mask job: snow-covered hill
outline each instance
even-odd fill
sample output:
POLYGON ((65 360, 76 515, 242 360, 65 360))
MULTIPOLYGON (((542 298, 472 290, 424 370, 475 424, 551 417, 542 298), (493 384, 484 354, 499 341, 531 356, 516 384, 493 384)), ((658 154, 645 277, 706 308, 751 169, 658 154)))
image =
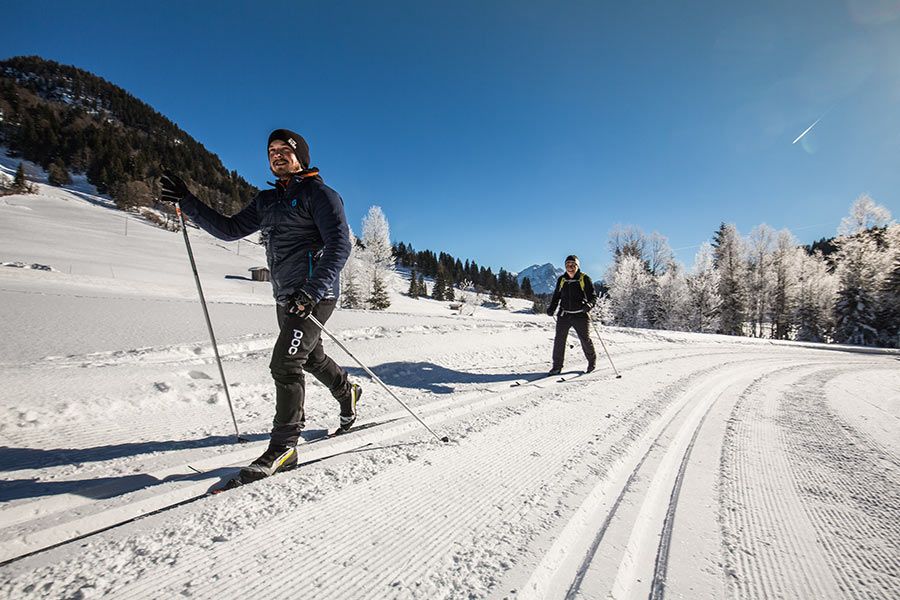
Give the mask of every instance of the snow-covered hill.
MULTIPOLYGON (((332 439, 322 437, 338 423, 338 406, 323 387, 309 377, 300 469, 217 496, 205 495, 263 450, 272 418, 273 392, 268 367, 276 324, 268 287, 243 278, 263 257, 253 244, 225 244, 191 229, 240 429, 251 443, 237 444, 180 236, 130 220, 91 197, 40 186, 41 195, 0 197, 0 262, 48 265, 53 271, 0 266, 1 337, 0 366, 0 598, 302 597, 307 598, 647 598, 823 598, 900 596, 897 543, 900 535, 900 373, 897 354, 719 336, 610 328, 598 329, 617 371, 601 348, 597 372, 563 381, 547 376, 554 324, 549 317, 512 310, 451 311, 447 303, 405 298, 403 277, 396 277, 388 312, 338 310, 327 326, 440 436, 450 436, 450 444, 437 441, 328 339, 324 347, 365 387, 357 430, 332 439)), ((586 364, 576 343, 568 347, 567 367, 578 369, 586 364)))

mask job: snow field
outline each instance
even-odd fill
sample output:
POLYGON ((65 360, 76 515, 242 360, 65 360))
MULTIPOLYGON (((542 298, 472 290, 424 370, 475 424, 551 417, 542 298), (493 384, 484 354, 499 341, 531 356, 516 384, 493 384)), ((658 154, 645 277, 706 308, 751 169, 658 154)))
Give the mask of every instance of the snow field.
MULTIPOLYGON (((0 326, 0 379, 0 598, 301 597, 329 598, 716 598, 813 597, 888 598, 900 595, 898 438, 900 394, 897 354, 672 332, 603 328, 601 332, 623 379, 615 379, 603 353, 596 372, 564 383, 536 377, 548 369, 554 323, 544 316, 480 308, 472 315, 455 315, 443 303, 404 298, 402 276, 394 280, 389 312, 337 311, 327 326, 450 444, 438 443, 327 339, 324 347, 365 386, 358 430, 332 440, 314 441, 337 424, 337 404, 316 381, 308 381, 307 422, 298 470, 214 497, 202 495, 263 450, 271 421, 274 397, 267 365, 275 334, 274 309, 244 278, 235 248, 191 230, 241 430, 252 442, 237 446, 180 238, 129 222, 129 241, 112 229, 120 217, 99 202, 41 186, 42 195, 0 202, 0 261, 49 264, 54 272, 0 266, 0 301, 9 317, 0 326), (107 268, 92 256, 99 242, 112 249, 107 268)), ((576 341, 565 364, 575 370, 585 364, 576 341)))

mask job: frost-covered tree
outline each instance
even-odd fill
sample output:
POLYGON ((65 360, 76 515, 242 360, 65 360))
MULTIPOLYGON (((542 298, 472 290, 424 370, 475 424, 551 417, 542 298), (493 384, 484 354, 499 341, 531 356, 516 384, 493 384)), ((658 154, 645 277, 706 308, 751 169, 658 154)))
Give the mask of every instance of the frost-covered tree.
POLYGON ((386 217, 380 206, 372 206, 363 220, 363 228, 362 243, 370 254, 374 265, 382 275, 394 269, 394 260, 393 249, 390 239, 390 228, 386 217))
POLYGON ((674 255, 668 242, 668 238, 655 231, 647 238, 647 262, 650 273, 657 276, 665 273, 669 266, 674 265, 674 255))
POLYGON ((654 277, 653 294, 651 308, 653 314, 654 327, 671 330, 683 330, 687 328, 688 315, 689 293, 683 267, 672 259, 663 270, 662 274, 654 277))
POLYGON ((885 207, 877 204, 869 195, 863 194, 856 199, 852 205, 848 216, 843 219, 838 230, 839 236, 848 236, 876 228, 886 227, 891 222, 892 218, 890 211, 885 207))
POLYGON ((743 262, 743 240, 734 225, 722 223, 714 238, 714 264, 718 274, 718 295, 720 299, 719 320, 719 327, 721 332, 730 335, 743 335, 744 329, 746 298, 746 267, 743 262))
POLYGON ((638 257, 631 254, 623 254, 615 264, 611 267, 611 271, 606 279, 609 283, 609 292, 615 321, 621 325, 631 327, 645 327, 648 322, 646 311, 651 291, 651 276, 647 271, 644 261, 638 257))
POLYGON ((861 345, 876 344, 880 337, 876 313, 879 294, 882 283, 889 270, 890 253, 885 249, 879 248, 877 228, 886 226, 891 219, 890 212, 884 207, 878 205, 867 195, 858 197, 851 208, 850 215, 842 220, 836 244, 838 248, 836 259, 839 286, 835 308, 835 338, 838 342, 861 345))
POLYGON ((752 230, 746 241, 745 248, 747 255, 746 265, 747 283, 747 300, 748 314, 753 337, 762 337, 764 326, 767 320, 771 303, 774 284, 772 265, 772 254, 776 232, 767 224, 761 224, 752 230))
MULTIPOLYGON (((615 319, 613 313, 611 298, 607 295, 603 295, 598 298, 594 308, 591 312, 591 318, 602 324, 612 324, 615 319)), ((543 310, 546 311, 546 305, 543 310)))
MULTIPOLYGON (((878 310, 876 315, 878 326, 879 335, 882 345, 896 348, 900 348, 900 251, 895 252, 894 266, 881 285, 881 291, 879 295, 878 310)), ((895 227, 900 229, 900 225, 895 227)))
POLYGON ((381 208, 377 206, 372 206, 363 220, 363 227, 362 244, 365 249, 360 255, 365 269, 369 274, 369 306, 374 309, 381 310, 391 305, 387 291, 387 281, 394 269, 394 260, 393 249, 390 239, 390 231, 388 222, 381 208))
POLYGON ((623 256, 632 256, 638 258, 644 265, 647 271, 654 275, 660 275, 674 259, 674 255, 669 245, 666 237, 655 231, 648 236, 638 227, 631 225, 626 226, 616 225, 609 233, 609 248, 616 262, 623 256))
POLYGON ((646 254, 647 240, 645 235, 641 229, 632 225, 626 226, 618 224, 609 232, 609 248, 613 255, 615 261, 617 264, 621 257, 630 256, 637 258, 642 262, 646 262, 646 254))
POLYGON ((351 228, 349 233, 351 250, 350 254, 340 276, 341 302, 341 307, 354 309, 365 308, 365 304, 362 292, 364 268, 361 263, 360 254, 364 251, 358 242, 351 228))
POLYGON ((719 294, 720 285, 719 274, 714 265, 714 251, 710 244, 704 242, 696 256, 692 272, 686 278, 686 284, 688 292, 688 301, 687 318, 689 330, 707 333, 719 330, 719 317, 721 302, 719 294))
POLYGON ((900 348, 900 224, 894 223, 886 228, 883 234, 885 258, 882 263, 886 272, 878 291, 877 304, 875 311, 875 320, 878 331, 879 344, 883 346, 900 348))
POLYGON ((820 250, 811 255, 803 251, 797 255, 798 273, 795 306, 791 320, 796 330, 795 339, 802 341, 825 342, 830 338, 833 328, 833 308, 835 304, 837 288, 837 281, 835 275, 831 273, 820 250))
POLYGON ((795 237, 787 230, 783 230, 777 233, 774 249, 771 255, 771 286, 769 313, 769 320, 771 324, 771 336, 777 339, 789 339, 795 327, 794 318, 797 302, 798 290, 802 260, 807 255, 804 249, 799 247, 795 237))

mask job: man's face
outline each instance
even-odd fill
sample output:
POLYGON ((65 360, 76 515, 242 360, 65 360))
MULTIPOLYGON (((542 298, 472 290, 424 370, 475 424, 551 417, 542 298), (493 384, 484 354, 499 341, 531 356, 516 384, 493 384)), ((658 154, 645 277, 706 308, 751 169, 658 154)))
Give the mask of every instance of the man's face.
POLYGON ((273 173, 276 177, 281 177, 302 171, 302 167, 290 145, 280 140, 273 140, 268 149, 268 157, 270 168, 273 173))
POLYGON ((568 261, 565 263, 565 267, 566 271, 570 276, 575 274, 576 273, 578 269, 577 264, 573 261, 568 261))

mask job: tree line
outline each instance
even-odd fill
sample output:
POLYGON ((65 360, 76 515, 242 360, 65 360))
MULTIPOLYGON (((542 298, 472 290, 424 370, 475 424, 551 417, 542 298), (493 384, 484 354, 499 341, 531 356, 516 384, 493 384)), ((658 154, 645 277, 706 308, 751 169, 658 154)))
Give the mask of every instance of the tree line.
POLYGON ((834 238, 801 247, 789 230, 776 231, 763 223, 743 237, 733 224, 722 223, 709 243, 702 244, 690 272, 674 259, 665 238, 657 233, 647 236, 636 227, 617 227, 609 236, 614 260, 606 275, 607 294, 597 306, 600 318, 618 325, 809 341, 900 347, 900 226, 892 220, 889 211, 866 195, 856 199, 834 238))
MULTIPOLYGON (((432 278, 437 286, 440 282, 439 293, 435 299, 446 300, 444 290, 452 290, 453 286, 472 288, 475 292, 490 294, 493 299, 516 297, 531 298, 533 294, 530 283, 526 277, 521 286, 515 275, 501 267, 498 273, 494 273, 490 267, 479 266, 474 260, 456 258, 445 252, 436 253, 431 250, 416 251, 411 244, 400 242, 393 246, 393 253, 399 265, 409 268, 419 276, 432 278)), ((416 289, 411 285, 410 292, 421 296, 428 295, 422 288, 416 289)))

